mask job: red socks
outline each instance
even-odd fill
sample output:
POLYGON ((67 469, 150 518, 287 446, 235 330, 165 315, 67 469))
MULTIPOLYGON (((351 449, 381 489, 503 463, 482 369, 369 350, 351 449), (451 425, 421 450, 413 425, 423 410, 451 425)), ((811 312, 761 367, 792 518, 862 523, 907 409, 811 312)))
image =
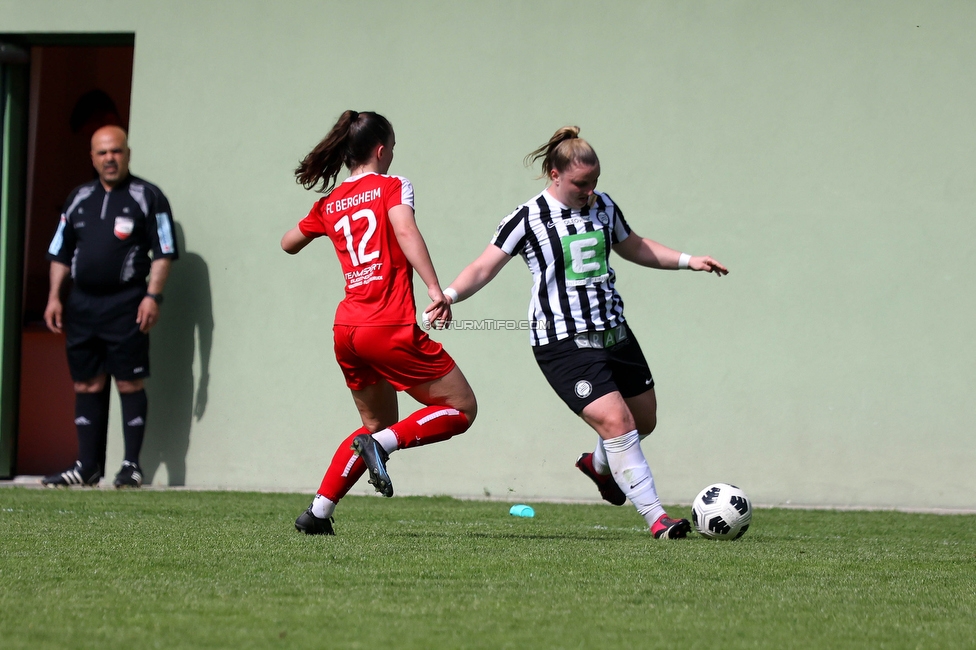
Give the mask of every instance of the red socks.
MULTIPOLYGON (((427 406, 388 428, 395 434, 399 449, 421 446, 446 440, 467 430, 470 424, 466 416, 456 409, 444 406, 427 406)), ((352 449, 352 441, 356 436, 370 432, 363 426, 354 432, 340 444, 317 492, 336 504, 352 487, 366 470, 365 464, 352 449)))
POLYGON ((358 435, 370 432, 363 426, 354 432, 340 444, 323 478, 317 493, 336 503, 344 496, 358 480, 366 470, 366 465, 352 449, 352 441, 358 435))
POLYGON ((444 406, 429 406, 419 410, 408 417, 389 427, 395 433, 399 443, 398 448, 402 449, 430 444, 448 439, 467 430, 470 424, 466 416, 456 409, 444 406))

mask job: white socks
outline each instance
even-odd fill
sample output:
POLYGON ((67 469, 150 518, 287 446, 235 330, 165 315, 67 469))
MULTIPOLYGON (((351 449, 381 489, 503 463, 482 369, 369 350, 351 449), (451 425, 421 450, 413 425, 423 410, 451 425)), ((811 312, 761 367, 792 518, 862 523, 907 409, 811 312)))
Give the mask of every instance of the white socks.
POLYGON ((607 458, 606 450, 605 449, 602 438, 598 437, 596 446, 591 456, 591 460, 594 468, 597 473, 605 476, 611 473, 607 458))
POLYGON ((377 443, 389 454, 398 449, 398 441, 395 433, 390 428, 386 428, 372 434, 372 436, 377 443))
POLYGON ((616 482, 627 497, 645 519, 649 527, 665 512, 656 491, 652 474, 640 446, 640 437, 636 429, 624 435, 608 440, 603 440, 607 463, 616 482))
POLYGON ((312 514, 317 517, 322 518, 328 518, 332 516, 335 510, 336 504, 327 498, 317 494, 314 498, 311 506, 312 514))
MULTIPOLYGON (((608 462, 603 439, 598 436, 596 445, 591 456, 591 461, 597 473, 605 476, 610 474, 611 472, 608 462)), ((643 441, 649 434, 640 434, 640 440, 643 441)))

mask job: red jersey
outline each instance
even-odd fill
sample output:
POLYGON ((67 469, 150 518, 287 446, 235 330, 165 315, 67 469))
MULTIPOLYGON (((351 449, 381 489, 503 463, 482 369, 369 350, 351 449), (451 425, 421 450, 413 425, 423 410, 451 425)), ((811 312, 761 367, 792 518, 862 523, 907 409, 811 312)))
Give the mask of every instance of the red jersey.
POLYGON ((346 179, 327 196, 317 201, 309 213, 298 225, 303 235, 313 238, 328 235, 334 244, 345 278, 345 297, 336 310, 335 324, 359 326, 416 324, 416 316, 412 280, 413 271, 396 238, 389 216, 389 209, 402 204, 414 207, 413 188, 408 179, 401 177, 369 173, 346 179))

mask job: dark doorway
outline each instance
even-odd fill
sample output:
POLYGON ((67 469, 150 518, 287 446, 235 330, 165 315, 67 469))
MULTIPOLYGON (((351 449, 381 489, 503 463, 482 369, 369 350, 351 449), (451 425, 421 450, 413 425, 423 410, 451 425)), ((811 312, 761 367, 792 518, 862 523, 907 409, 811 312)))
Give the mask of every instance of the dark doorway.
POLYGON ((48 332, 42 320, 47 301, 49 264, 45 256, 57 225, 63 202, 72 188, 95 177, 89 156, 91 134, 102 125, 115 124, 128 128, 134 45, 134 35, 0 35, 0 41, 15 43, 29 53, 29 90, 27 100, 27 119, 22 258, 21 349, 15 468, 17 474, 51 474, 72 465, 77 453, 74 425, 74 395, 65 357, 63 336, 48 332))

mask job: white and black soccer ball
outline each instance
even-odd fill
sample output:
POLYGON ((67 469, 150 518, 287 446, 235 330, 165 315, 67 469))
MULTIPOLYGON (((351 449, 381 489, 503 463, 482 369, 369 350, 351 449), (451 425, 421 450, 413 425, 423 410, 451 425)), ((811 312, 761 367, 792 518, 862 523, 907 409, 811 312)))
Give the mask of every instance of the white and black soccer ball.
POLYGON ((747 495, 738 487, 723 483, 716 483, 704 488, 694 500, 692 510, 693 523, 698 532, 706 538, 721 540, 736 540, 748 530, 752 516, 752 505, 747 495))

